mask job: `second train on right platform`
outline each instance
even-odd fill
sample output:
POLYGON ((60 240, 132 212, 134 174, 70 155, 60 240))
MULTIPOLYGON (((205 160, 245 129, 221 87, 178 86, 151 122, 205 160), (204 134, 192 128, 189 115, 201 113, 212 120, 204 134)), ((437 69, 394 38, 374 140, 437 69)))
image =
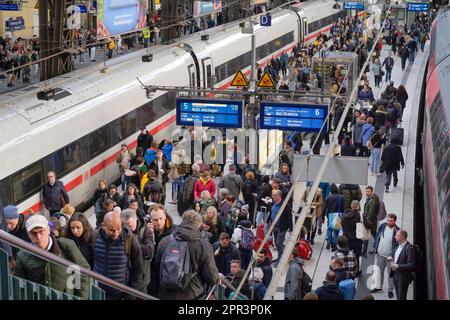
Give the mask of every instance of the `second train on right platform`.
POLYGON ((417 170, 416 181, 416 189, 417 195, 423 193, 423 197, 416 197, 415 212, 415 220, 416 236, 423 237, 422 239, 415 239, 424 244, 426 267, 422 279, 418 279, 422 285, 417 286, 416 298, 435 300, 448 300, 450 296, 450 244, 449 240, 450 230, 450 187, 450 127, 449 123, 450 115, 450 84, 450 38, 448 34, 450 27, 450 11, 439 14, 433 23, 431 33, 430 55, 422 89, 418 126, 419 132, 417 140, 418 145, 416 157, 416 166, 424 170, 417 170))

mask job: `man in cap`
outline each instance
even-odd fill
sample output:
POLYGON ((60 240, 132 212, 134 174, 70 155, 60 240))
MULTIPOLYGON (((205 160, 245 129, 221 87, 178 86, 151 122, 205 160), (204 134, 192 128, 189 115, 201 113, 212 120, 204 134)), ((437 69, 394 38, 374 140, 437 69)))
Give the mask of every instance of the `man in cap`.
MULTIPOLYGON (((86 299, 89 297, 89 279, 78 272, 73 265, 71 269, 47 261, 25 250, 20 250, 17 255, 17 259, 14 274, 16 276, 72 295, 76 295, 86 299)), ((29 237, 33 245, 54 254, 71 262, 80 267, 88 269, 90 268, 88 263, 80 252, 76 245, 72 240, 64 238, 54 238, 50 233, 50 228, 47 219, 41 215, 34 215, 27 220, 25 226, 29 237)))

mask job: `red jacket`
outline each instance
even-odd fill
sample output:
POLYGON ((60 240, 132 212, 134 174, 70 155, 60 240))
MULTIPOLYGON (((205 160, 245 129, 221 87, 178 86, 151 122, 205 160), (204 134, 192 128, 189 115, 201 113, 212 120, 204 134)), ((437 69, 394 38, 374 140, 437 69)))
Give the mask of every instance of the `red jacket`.
POLYGON ((202 177, 200 177, 196 182, 194 188, 194 197, 195 199, 199 199, 201 196, 202 191, 206 190, 210 192, 212 199, 215 195, 215 193, 216 189, 215 184, 212 178, 210 178, 205 184, 202 180, 202 177))

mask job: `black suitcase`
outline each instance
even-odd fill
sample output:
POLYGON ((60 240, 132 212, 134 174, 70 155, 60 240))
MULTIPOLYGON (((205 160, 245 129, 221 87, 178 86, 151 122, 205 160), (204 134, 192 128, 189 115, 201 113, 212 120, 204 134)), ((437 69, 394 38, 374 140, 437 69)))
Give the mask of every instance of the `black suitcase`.
POLYGON ((402 128, 391 128, 391 131, 390 142, 401 146, 403 145, 404 135, 404 129, 402 128))

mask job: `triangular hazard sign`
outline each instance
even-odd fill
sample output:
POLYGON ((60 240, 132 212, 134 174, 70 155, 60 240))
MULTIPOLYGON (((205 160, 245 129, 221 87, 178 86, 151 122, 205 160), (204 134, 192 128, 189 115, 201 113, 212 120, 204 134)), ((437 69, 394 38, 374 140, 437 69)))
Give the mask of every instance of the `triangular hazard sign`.
POLYGON ((247 87, 248 85, 248 81, 246 77, 242 71, 240 70, 239 69, 231 83, 231 86, 238 87, 247 87))
POLYGON ((261 88, 275 88, 276 86, 268 71, 265 71, 263 75, 259 81, 258 80, 257 86, 261 88))

